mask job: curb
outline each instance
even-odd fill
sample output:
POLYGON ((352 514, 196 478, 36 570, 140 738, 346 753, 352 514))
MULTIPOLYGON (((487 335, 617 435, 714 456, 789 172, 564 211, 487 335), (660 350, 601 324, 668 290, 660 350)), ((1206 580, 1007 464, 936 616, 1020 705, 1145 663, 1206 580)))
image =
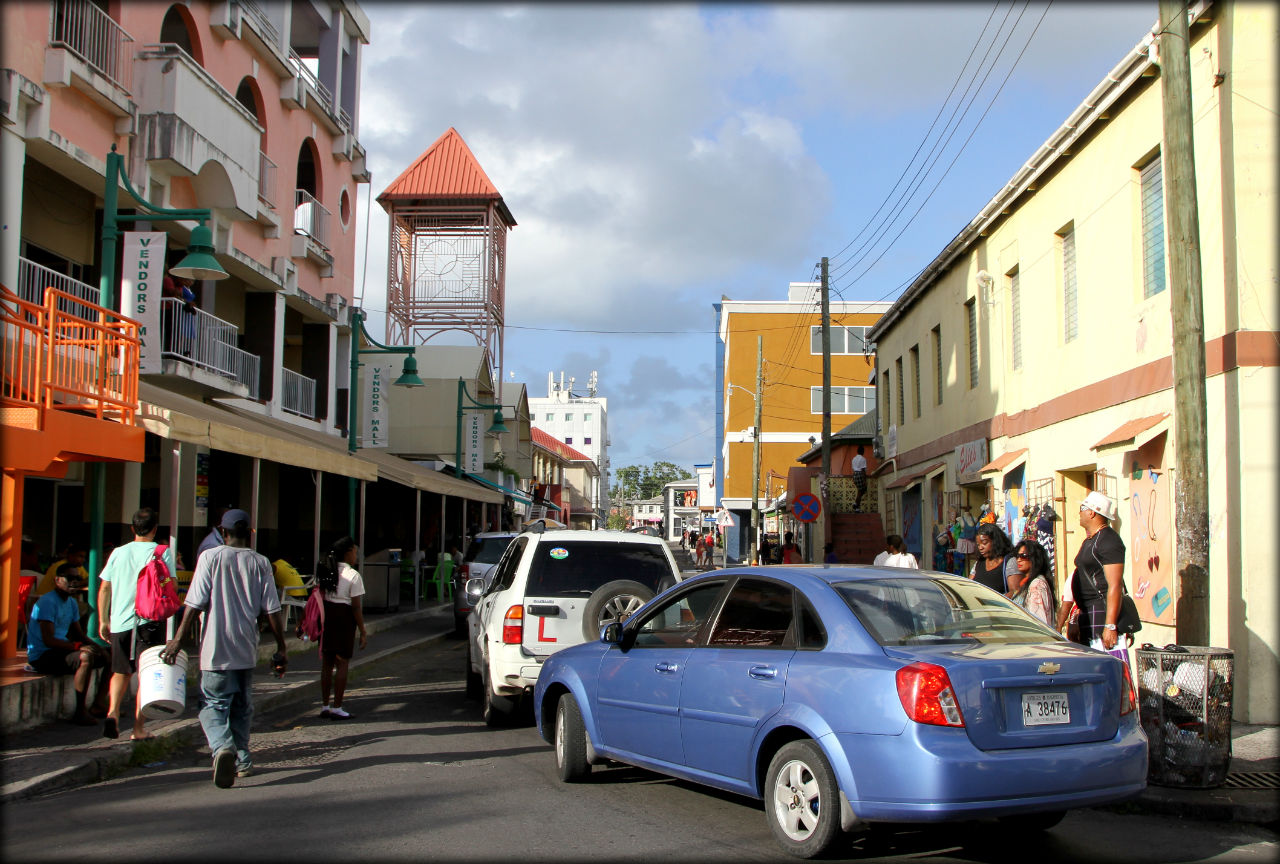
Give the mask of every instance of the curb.
POLYGON ((1154 786, 1149 787, 1134 799, 1104 808, 1120 812, 1137 812, 1214 822, 1233 822, 1274 827, 1280 826, 1280 804, 1271 792, 1259 790, 1225 789, 1182 789, 1154 786))
MULTIPOLYGON (((5 786, 0 792, 0 803, 7 803, 104 780, 117 775, 132 764, 134 749, 130 742, 124 741, 100 753, 87 755, 83 762, 5 786)), ((254 695, 254 712, 269 711, 314 695, 316 680, 298 682, 271 692, 254 695)), ((200 739, 202 735, 198 717, 192 716, 177 721, 155 731, 154 736, 175 749, 200 739)), ((403 644, 352 660, 349 668, 356 669, 409 650, 447 638, 453 630, 451 619, 446 630, 411 640, 403 644)), ((411 613, 394 621, 367 622, 366 630, 371 634, 430 616, 434 610, 426 609, 411 613)), ((315 647, 290 636, 287 641, 290 655, 305 646, 309 649, 315 647)), ((268 659, 275 650, 273 644, 267 644, 265 655, 268 659)))

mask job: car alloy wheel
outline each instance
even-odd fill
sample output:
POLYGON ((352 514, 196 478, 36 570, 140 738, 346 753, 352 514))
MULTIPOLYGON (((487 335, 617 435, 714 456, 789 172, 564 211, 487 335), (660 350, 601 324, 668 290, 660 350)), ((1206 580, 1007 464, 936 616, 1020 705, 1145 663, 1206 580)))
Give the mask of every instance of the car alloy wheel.
POLYGON ((587 758, 586 732, 580 709, 574 697, 566 693, 557 701, 554 732, 554 743, 557 768, 560 779, 565 782, 577 782, 586 778, 590 773, 592 767, 587 758))
POLYGON ((589 641, 599 640, 602 628, 611 623, 625 621, 653 597, 653 593, 643 584, 630 580, 616 580, 600 586, 591 596, 585 605, 583 615, 583 636, 589 641))
POLYGON ((809 739, 789 742, 774 755, 767 774, 767 799, 766 810, 772 831, 787 853, 807 859, 822 854, 830 845, 836 834, 839 820, 838 793, 834 775, 818 745, 809 739))

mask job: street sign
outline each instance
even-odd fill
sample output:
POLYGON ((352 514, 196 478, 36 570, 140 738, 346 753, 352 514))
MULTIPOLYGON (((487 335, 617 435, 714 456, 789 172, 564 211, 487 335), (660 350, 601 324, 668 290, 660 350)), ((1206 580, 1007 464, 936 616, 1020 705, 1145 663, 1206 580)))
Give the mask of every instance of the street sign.
POLYGON ((716 524, 720 527, 732 527, 735 523, 734 516, 729 510, 722 509, 716 513, 716 524))
POLYGON ((802 493, 796 497, 793 507, 793 514, 802 522, 813 522, 821 512, 821 502, 815 495, 808 493, 802 493))

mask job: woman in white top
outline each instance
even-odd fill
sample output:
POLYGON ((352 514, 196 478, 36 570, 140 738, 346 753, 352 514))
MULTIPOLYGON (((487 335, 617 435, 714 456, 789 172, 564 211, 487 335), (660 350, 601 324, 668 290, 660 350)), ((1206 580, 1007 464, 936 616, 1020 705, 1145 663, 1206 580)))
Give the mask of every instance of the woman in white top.
POLYGON ((324 568, 318 573, 318 588, 323 591, 324 611, 321 641, 321 676, 322 708, 319 716, 342 721, 352 716, 342 708, 350 659, 353 653, 355 630, 359 630, 361 650, 367 646, 367 635, 362 613, 362 597, 365 591, 361 575, 354 568, 358 551, 355 542, 345 535, 334 543, 324 568), (329 701, 331 686, 333 691, 333 703, 329 701))
POLYGON ((1047 552, 1041 544, 1035 541, 1023 540, 1015 546, 1015 558, 1020 576, 1019 584, 1009 598, 1051 628, 1055 627, 1057 616, 1057 606, 1047 552))
POLYGON ((886 566, 915 569, 919 569, 918 561, 912 553, 908 551, 903 538, 899 535, 893 534, 886 537, 886 549, 888 556, 884 562, 886 566))

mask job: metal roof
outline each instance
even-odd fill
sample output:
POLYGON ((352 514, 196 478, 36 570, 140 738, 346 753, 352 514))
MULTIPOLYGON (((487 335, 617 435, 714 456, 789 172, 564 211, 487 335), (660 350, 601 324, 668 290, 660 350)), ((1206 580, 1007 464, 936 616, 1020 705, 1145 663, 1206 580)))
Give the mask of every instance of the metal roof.
POLYGON ((511 225, 516 224, 502 197, 456 129, 451 127, 442 135, 389 185, 376 199, 388 211, 390 202, 419 201, 472 201, 495 202, 504 219, 511 225))

